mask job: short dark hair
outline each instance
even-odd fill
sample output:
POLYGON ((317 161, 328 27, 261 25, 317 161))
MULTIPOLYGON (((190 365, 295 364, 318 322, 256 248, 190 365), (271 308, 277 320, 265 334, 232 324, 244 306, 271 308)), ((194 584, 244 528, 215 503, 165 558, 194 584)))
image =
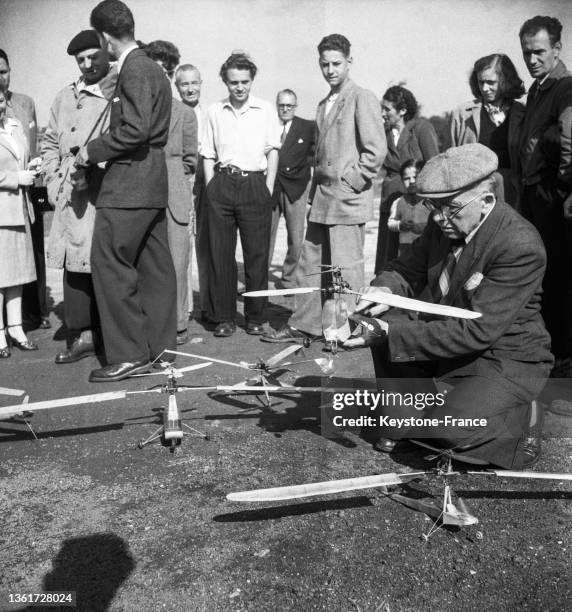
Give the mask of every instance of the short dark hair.
POLYGON ((322 38, 317 48, 319 53, 330 50, 336 51, 340 51, 346 58, 350 56, 351 45, 348 39, 344 36, 340 34, 331 34, 322 38))
POLYGON ((410 168, 415 168, 418 173, 421 170, 425 164, 425 162, 421 160, 417 160, 410 158, 401 164, 399 172, 402 178, 405 171, 410 168))
POLYGON ((235 52, 230 55, 221 67, 219 74, 223 82, 227 83, 227 71, 230 69, 249 70, 251 79, 254 79, 257 73, 257 68, 253 61, 249 58, 247 54, 242 52, 235 52))
POLYGON ((281 90, 277 93, 276 99, 278 102, 278 99, 281 94, 285 94, 293 96, 296 100, 297 102, 297 96, 295 92, 291 89, 288 88, 281 90))
POLYGON ((177 47, 172 42, 161 40, 158 40, 148 43, 145 50, 148 56, 153 60, 162 62, 167 70, 171 71, 174 70, 179 63, 180 59, 180 53, 177 47))
POLYGON ((134 19, 131 10, 120 0, 103 0, 91 11, 90 22, 91 26, 100 33, 104 32, 118 39, 134 39, 134 19))
POLYGON ((525 91, 525 87, 523 82, 519 76, 515 66, 508 56, 503 54, 492 54, 478 59, 475 63, 469 79, 469 84, 474 97, 479 100, 483 100, 478 83, 478 77, 480 73, 487 69, 494 68, 499 78, 499 88, 500 94, 503 100, 514 100, 524 95, 525 91))
POLYGON ((397 111, 405 109, 406 112, 403 118, 405 122, 416 116, 419 108, 416 98, 411 91, 400 85, 389 87, 383 95, 383 99, 384 99, 393 104, 397 111))
POLYGON ((3 59, 9 67, 9 62, 8 57, 6 53, 3 49, 0 49, 0 59, 3 59))
POLYGON ((560 21, 554 17, 538 15, 524 22, 519 32, 519 37, 522 42, 523 36, 534 36, 541 30, 545 30, 547 31, 552 47, 561 40, 562 25, 560 21))

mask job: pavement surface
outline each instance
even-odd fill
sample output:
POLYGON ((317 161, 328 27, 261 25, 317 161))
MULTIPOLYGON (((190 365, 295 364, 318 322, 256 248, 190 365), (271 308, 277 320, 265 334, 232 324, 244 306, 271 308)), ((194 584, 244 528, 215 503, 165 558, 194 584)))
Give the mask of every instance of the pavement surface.
MULTIPOLYGON (((176 394, 183 420, 208 436, 208 441, 186 430, 181 445, 172 453, 158 442, 139 450, 138 443, 159 428, 168 396, 159 392, 162 376, 99 385, 86 382, 91 369, 99 366, 94 357, 66 366, 56 366, 52 358, 63 345, 61 322, 61 274, 49 271, 52 329, 29 332, 41 349, 33 354, 18 351, 0 364, 0 386, 24 391, 32 401, 124 391, 121 399, 60 407, 35 413, 29 421, 37 440, 22 420, 0 421, 0 610, 37 610, 22 599, 32 593, 74 591, 78 610, 260 611, 305 610, 388 612, 422 610, 572 610, 571 535, 572 483, 515 481, 482 475, 457 475, 448 480, 479 520, 478 526, 441 528, 428 538, 432 523, 425 515, 405 508, 374 489, 308 499, 247 505, 226 500, 229 492, 383 473, 425 470, 435 466, 423 450, 407 445, 391 455, 376 454, 371 447, 371 431, 348 428, 342 441, 325 438, 320 428, 324 398, 318 394, 275 394, 269 408, 255 395, 226 395, 197 388, 176 394)), ((365 389, 375 384, 369 351, 343 352, 333 358, 334 374, 326 378, 315 359, 328 359, 316 342, 294 358, 304 361, 279 374, 285 384, 365 389)), ((240 330, 230 339, 218 339, 196 321, 190 322, 191 341, 181 348, 187 352, 234 362, 267 359, 284 347, 264 343, 240 330)), ((570 473, 572 464, 572 417, 547 414, 543 456, 536 470, 570 473)), ((251 374, 240 368, 217 363, 179 378, 179 385, 215 385, 240 383, 251 374)), ((444 479, 432 474, 407 492, 417 496, 442 498, 444 479)), ((293 297, 271 300, 270 319, 275 328, 285 321, 293 306, 293 297)), ((376 227, 373 222, 366 233, 366 275, 373 273, 376 227)), ((285 232, 281 224, 270 280, 276 280, 284 252, 285 232)), ((21 401, 21 397, 1 396, 2 406, 21 401)), ((198 362, 196 358, 179 356, 179 366, 198 362)))

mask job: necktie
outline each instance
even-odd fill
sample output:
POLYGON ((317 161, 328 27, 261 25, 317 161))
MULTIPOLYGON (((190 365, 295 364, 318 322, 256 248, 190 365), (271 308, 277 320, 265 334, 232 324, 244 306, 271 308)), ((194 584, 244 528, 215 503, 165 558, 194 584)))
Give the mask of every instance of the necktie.
POLYGON ((451 241, 451 246, 446 258, 439 278, 435 301, 439 302, 448 294, 450 287, 450 283, 453 272, 460 255, 465 244, 464 240, 451 241))
POLYGON ((285 139, 287 135, 287 123, 284 123, 283 126, 283 130, 280 139, 281 144, 283 144, 285 139))

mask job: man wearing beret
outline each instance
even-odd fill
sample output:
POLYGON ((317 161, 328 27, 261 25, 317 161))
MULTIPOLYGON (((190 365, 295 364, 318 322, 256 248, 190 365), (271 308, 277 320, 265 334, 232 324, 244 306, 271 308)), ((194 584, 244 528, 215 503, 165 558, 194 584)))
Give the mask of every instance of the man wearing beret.
POLYGON ((118 80, 111 104, 109 131, 88 143, 78 154, 75 162, 78 167, 108 162, 97 200, 91 259, 93 280, 101 322, 107 365, 91 372, 89 380, 93 382, 119 381, 131 375, 148 371, 152 360, 159 356, 164 349, 174 349, 176 345, 176 278, 167 238, 166 210, 168 195, 168 181, 164 150, 168 138, 171 109, 171 89, 162 69, 140 49, 134 38, 134 20, 130 10, 121 0, 103 0, 92 11, 90 21, 111 58, 117 60, 118 80))
POLYGON ((356 309, 377 318, 389 307, 368 302, 367 297, 387 292, 477 311, 483 316, 471 320, 389 312, 378 322, 382 330, 377 335, 351 339, 345 343, 350 346, 371 345, 377 379, 390 386, 391 379, 411 378, 417 380, 396 382, 404 390, 436 391, 426 378, 437 378, 446 398, 442 406, 436 403, 420 412, 402 407, 386 410, 396 417, 418 416, 434 418, 440 421, 435 428, 384 429, 375 449, 390 452, 400 438, 432 438, 432 443, 453 449, 468 459, 518 469, 534 464, 540 455, 541 416, 533 402, 542 389, 554 360, 549 350, 550 340, 540 313, 541 285, 546 263, 542 242, 534 227, 496 196, 497 155, 481 144, 470 144, 452 149, 429 160, 417 178, 418 193, 432 214, 425 231, 413 244, 410 252, 390 263, 366 291, 356 309), (452 424, 450 418, 485 419, 477 423, 452 424))
POLYGON ((94 334, 99 326, 99 320, 91 273, 90 258, 96 202, 104 170, 94 165, 87 173, 74 171, 75 150, 108 130, 110 105, 117 79, 116 69, 110 69, 107 51, 101 48, 97 33, 93 30, 84 30, 75 36, 68 45, 67 53, 75 58, 81 74, 79 79, 63 88, 57 95, 50 109, 49 121, 42 143, 42 168, 50 202, 54 210, 47 250, 47 262, 50 267, 63 269, 64 319, 67 331, 67 348, 56 355, 56 364, 67 364, 95 354, 94 334))

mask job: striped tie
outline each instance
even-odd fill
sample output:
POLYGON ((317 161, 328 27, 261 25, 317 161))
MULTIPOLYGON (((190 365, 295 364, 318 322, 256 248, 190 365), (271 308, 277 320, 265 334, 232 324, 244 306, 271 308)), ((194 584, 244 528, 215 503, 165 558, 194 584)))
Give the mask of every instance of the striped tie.
POLYGON ((446 297, 449 291, 451 278, 455 267, 465 244, 464 240, 451 241, 450 249, 448 253, 439 278, 437 290, 435 298, 435 302, 439 302, 446 297))

